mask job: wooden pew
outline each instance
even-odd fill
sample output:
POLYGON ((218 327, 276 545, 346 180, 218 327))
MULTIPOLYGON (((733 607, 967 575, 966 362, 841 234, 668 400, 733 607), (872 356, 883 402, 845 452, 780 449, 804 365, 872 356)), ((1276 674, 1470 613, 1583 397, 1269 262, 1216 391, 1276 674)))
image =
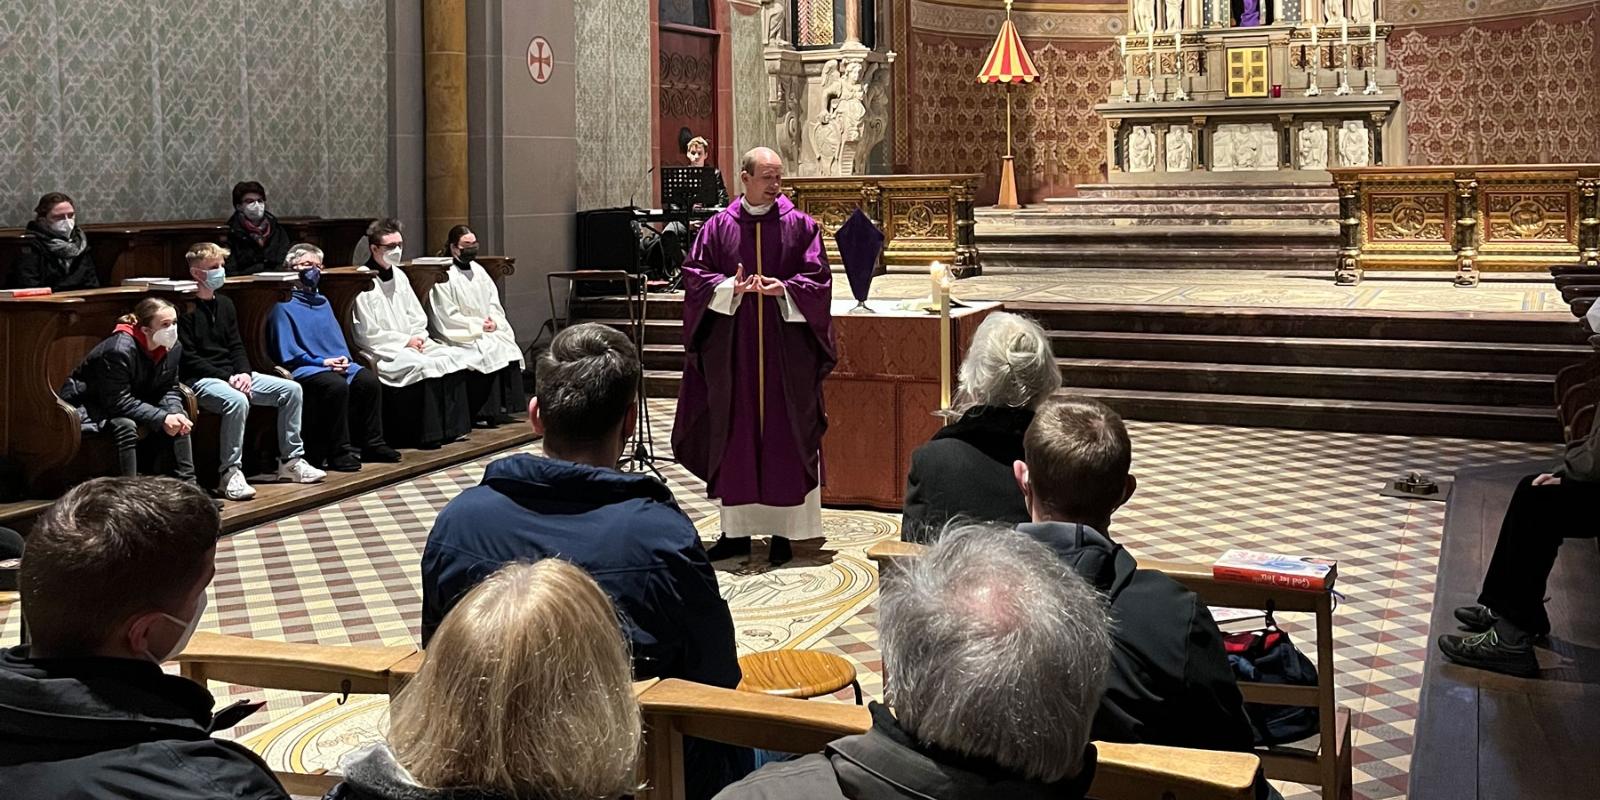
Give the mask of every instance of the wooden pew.
MULTIPOLYGON (((181 304, 187 301, 183 293, 130 286, 68 292, 29 298, 0 298, 0 405, 0 454, 24 468, 30 497, 53 497, 75 482, 112 471, 116 459, 108 447, 85 451, 77 410, 60 399, 57 390, 91 348, 112 333, 119 317, 130 312, 141 298, 156 293, 181 304)), ((189 398, 190 413, 194 413, 193 397, 189 398)))
MULTIPOLYGON (((117 223, 86 223, 82 227, 89 241, 103 287, 115 286, 131 277, 188 277, 184 254, 192 244, 204 241, 227 244, 227 219, 201 219, 117 223)), ((325 250, 329 266, 346 265, 354 248, 364 235, 369 220, 363 218, 280 217, 279 221, 294 242, 307 241, 325 250)), ((25 228, 0 228, 0 285, 7 285, 11 266, 25 245, 25 228)))
MULTIPOLYGON (((1311 613, 1315 616, 1318 682, 1316 686, 1291 686, 1242 681, 1238 683, 1246 702, 1319 708, 1320 732, 1317 746, 1310 750, 1284 746, 1257 749, 1267 778, 1320 785, 1324 800, 1349 800, 1352 789, 1351 711, 1336 703, 1332 621, 1333 598, 1329 592, 1307 592, 1214 580, 1210 565, 1204 564, 1140 560, 1140 568, 1161 571, 1198 595, 1207 606, 1311 613)), ((870 547, 866 556, 878 564, 882 573, 891 574, 895 563, 920 556, 925 545, 896 541, 884 541, 870 547)))
MULTIPOLYGON (((643 800, 673 800, 683 797, 682 737, 688 735, 740 746, 799 753, 817 752, 834 739, 865 732, 871 724, 868 710, 860 706, 782 698, 668 679, 635 683, 646 728, 646 743, 641 768, 649 787, 637 796, 643 800)), ((198 632, 177 660, 183 675, 202 683, 211 680, 265 688, 319 692, 393 694, 419 668, 423 654, 411 647, 336 646, 286 643, 198 632)), ((1171 797, 1175 800, 1250 799, 1260 762, 1256 755, 1097 742, 1098 766, 1090 796, 1105 799, 1171 797)), ((292 793, 318 795, 339 781, 337 776, 278 773, 292 793)))

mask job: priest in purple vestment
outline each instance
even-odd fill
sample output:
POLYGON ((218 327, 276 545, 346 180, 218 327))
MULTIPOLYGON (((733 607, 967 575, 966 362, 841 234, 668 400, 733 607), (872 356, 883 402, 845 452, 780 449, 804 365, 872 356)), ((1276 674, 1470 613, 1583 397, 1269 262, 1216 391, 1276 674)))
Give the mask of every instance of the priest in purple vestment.
POLYGON ((820 446, 826 425, 821 384, 837 361, 831 319, 831 275, 818 222, 798 210, 781 192, 783 163, 773 150, 758 147, 745 155, 740 173, 745 193, 704 225, 683 266, 685 364, 672 439, 675 458, 708 485, 708 496, 720 504, 722 536, 710 550, 712 560, 749 554, 751 535, 773 536, 769 559, 778 564, 791 559, 789 539, 821 537, 820 446))

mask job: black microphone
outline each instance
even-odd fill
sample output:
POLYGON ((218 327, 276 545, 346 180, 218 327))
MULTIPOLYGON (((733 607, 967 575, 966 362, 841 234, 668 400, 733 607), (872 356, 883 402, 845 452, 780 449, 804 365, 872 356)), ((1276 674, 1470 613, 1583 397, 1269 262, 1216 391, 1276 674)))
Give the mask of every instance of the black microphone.
POLYGON ((643 187, 654 169, 653 164, 644 172, 638 185, 630 196, 629 207, 636 207, 634 200, 635 200, 638 189, 643 187))

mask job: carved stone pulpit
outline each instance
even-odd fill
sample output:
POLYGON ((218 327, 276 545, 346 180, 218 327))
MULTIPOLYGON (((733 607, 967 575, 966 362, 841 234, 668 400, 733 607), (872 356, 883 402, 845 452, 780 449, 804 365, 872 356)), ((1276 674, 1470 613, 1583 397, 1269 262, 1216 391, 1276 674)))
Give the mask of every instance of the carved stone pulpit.
POLYGON ((862 31, 867 27, 878 33, 877 41, 888 41, 883 33, 887 15, 880 13, 872 26, 863 26, 861 0, 838 0, 846 6, 844 31, 818 31, 796 25, 796 14, 806 19, 832 19, 831 9, 837 0, 764 0, 762 11, 767 40, 765 58, 769 79, 768 102, 774 118, 775 147, 797 176, 829 177, 887 172, 888 160, 880 146, 889 138, 891 73, 895 52, 863 42, 862 31), (810 14, 813 6, 826 4, 825 15, 810 14))
POLYGON ((1108 100, 1095 107, 1106 123, 1109 180, 1114 183, 1320 182, 1329 180, 1328 168, 1405 164, 1405 127, 1397 74, 1387 66, 1387 41, 1393 27, 1379 21, 1375 0, 1129 0, 1128 35, 1117 37, 1122 77, 1112 82, 1108 100))

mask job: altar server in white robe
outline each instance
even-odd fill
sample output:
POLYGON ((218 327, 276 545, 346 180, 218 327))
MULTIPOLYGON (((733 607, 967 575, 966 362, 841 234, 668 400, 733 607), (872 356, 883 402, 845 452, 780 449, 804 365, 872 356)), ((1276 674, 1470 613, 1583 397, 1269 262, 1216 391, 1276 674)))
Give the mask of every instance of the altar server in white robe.
POLYGON ((383 386, 386 434, 393 445, 432 450, 467 435, 472 427, 466 387, 474 353, 470 349, 437 342, 428 337, 428 318, 404 271, 399 268, 404 247, 402 223, 387 218, 374 221, 367 230, 370 258, 365 266, 378 272, 378 283, 357 297, 351 322, 359 351, 369 359, 383 386))
POLYGON ((470 349, 472 355, 467 385, 469 408, 474 423, 492 427, 510 422, 512 413, 522 410, 527 404, 522 384, 523 357, 501 303, 496 285, 486 270, 474 260, 479 252, 475 234, 464 224, 450 229, 445 254, 453 258, 449 280, 437 283, 430 292, 429 309, 435 333, 444 342, 470 349))

